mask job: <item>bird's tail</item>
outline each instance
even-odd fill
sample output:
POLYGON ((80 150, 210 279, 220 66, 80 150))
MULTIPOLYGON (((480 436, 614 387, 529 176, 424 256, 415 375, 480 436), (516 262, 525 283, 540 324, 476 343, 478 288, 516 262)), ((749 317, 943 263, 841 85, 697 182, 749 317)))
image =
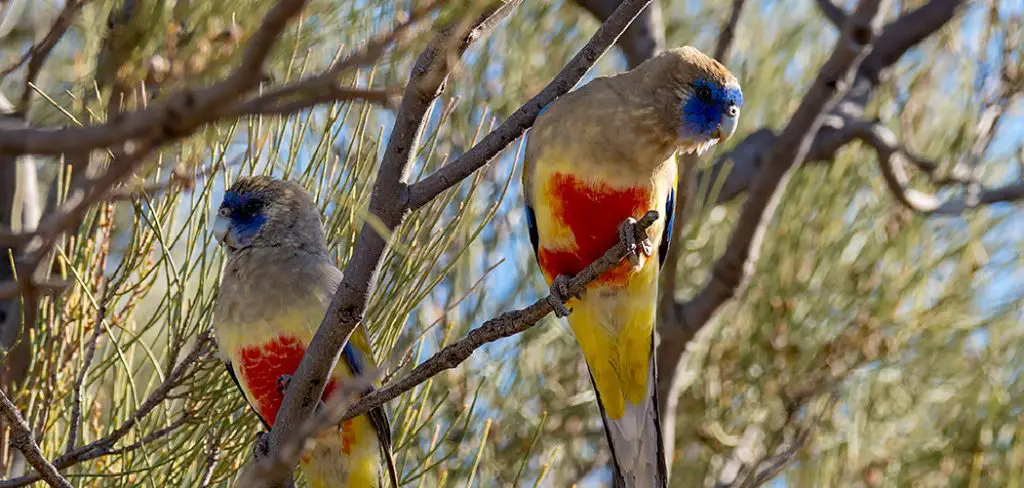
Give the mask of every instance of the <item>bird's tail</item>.
POLYGON ((612 452, 613 484, 614 488, 666 488, 668 480, 663 438, 661 428, 656 382, 656 363, 652 350, 650 372, 648 380, 648 392, 643 403, 635 404, 627 403, 624 415, 616 419, 609 418, 598 393, 598 400, 606 434, 612 452))
POLYGON ((382 453, 388 474, 391 488, 399 488, 399 480, 395 462, 390 446, 382 446, 382 453))

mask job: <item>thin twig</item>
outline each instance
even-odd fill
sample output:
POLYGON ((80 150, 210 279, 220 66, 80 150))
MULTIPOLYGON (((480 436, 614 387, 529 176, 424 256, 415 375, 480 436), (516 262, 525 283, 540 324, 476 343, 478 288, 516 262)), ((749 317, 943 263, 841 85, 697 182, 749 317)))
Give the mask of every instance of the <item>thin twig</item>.
MULTIPOLYGON (((196 371, 193 367, 201 359, 208 356, 212 349, 212 334, 208 331, 199 336, 189 353, 172 370, 161 384, 152 391, 138 408, 123 422, 119 426, 102 438, 84 446, 79 447, 55 459, 52 465, 57 469, 65 469, 76 464, 116 453, 113 446, 132 430, 135 426, 168 398, 172 390, 178 387, 196 371)), ((0 480, 0 488, 15 488, 22 487, 42 479, 38 473, 7 480, 0 480)))
POLYGON ((68 436, 64 452, 65 455, 70 453, 76 445, 82 406, 82 398, 84 387, 84 382, 96 351, 98 340, 103 331, 102 322, 106 320, 107 302, 105 296, 101 301, 97 313, 97 318, 94 324, 93 332, 87 342, 82 365, 76 377, 73 389, 73 400, 71 417, 69 421, 68 436))
MULTIPOLYGON (((307 439, 326 428, 363 414, 411 390, 442 372, 456 367, 464 362, 479 348, 489 343, 518 334, 532 327, 553 310, 551 299, 545 297, 522 309, 503 313, 471 331, 462 339, 445 347, 404 376, 366 394, 353 403, 349 401, 349 394, 334 394, 316 414, 298 428, 289 430, 276 454, 261 461, 255 469, 247 474, 257 479, 268 476, 278 476, 291 471, 282 471, 294 457, 298 455, 307 439)), ((586 290, 588 285, 604 273, 618 265, 635 249, 620 240, 600 257, 571 278, 567 285, 569 297, 580 297, 586 290)), ((636 224, 639 231, 644 231, 659 219, 659 213, 653 210, 646 213, 636 224)), ((362 382, 357 382, 355 392, 372 384, 364 378, 362 382)))
POLYGON ((593 65, 602 57, 650 0, 625 0, 595 33, 588 42, 543 90, 513 113, 509 118, 472 148, 424 179, 412 185, 409 190, 411 210, 418 209, 446 190, 456 185, 471 174, 491 161, 499 152, 524 133, 534 122, 541 109, 572 89, 593 65))
POLYGON ((37 471, 38 475, 37 479, 42 479, 51 486, 65 488, 74 488, 43 455, 32 434, 31 429, 16 407, 1 389, 0 391, 0 412, 6 420, 11 429, 10 444, 21 451, 30 465, 37 471))
POLYGON ((716 44, 713 57, 721 62, 725 62, 735 38, 735 31, 746 0, 733 0, 728 18, 721 29, 716 44))
MULTIPOLYGON (((365 413, 401 395, 443 371, 454 368, 469 358, 473 352, 486 344, 518 334, 530 328, 552 311, 551 301, 547 296, 522 309, 504 313, 497 317, 489 320, 479 327, 470 331, 463 339, 449 345, 419 365, 406 375, 366 395, 349 407, 339 416, 338 421, 346 420, 365 413)), ((621 240, 600 257, 571 278, 568 283, 569 297, 579 297, 585 292, 588 285, 602 274, 616 266, 633 251, 621 240)), ((648 211, 637 223, 638 231, 644 231, 658 219, 658 211, 648 211)))
MULTIPOLYGON (((962 196, 954 197, 944 200, 933 194, 910 188, 910 177, 905 170, 904 161, 914 161, 920 159, 913 156, 901 145, 893 132, 881 124, 864 122, 853 125, 857 137, 875 149, 883 177, 888 187, 899 202, 910 209, 923 214, 950 215, 957 215, 979 206, 1001 202, 1024 200, 1024 180, 993 189, 986 188, 977 183, 966 183, 966 190, 962 196)), ((929 167, 936 167, 935 163, 930 163, 929 167)), ((949 181, 959 182, 956 178, 949 181)))
MULTIPOLYGON (((480 17, 471 22, 462 21, 444 28, 420 55, 414 65, 382 160, 369 205, 369 211, 391 231, 397 228, 409 213, 407 177, 427 111, 442 91, 452 67, 450 53, 459 58, 472 42, 482 36, 501 19, 511 13, 521 0, 492 3, 480 17)), ((290 383, 267 440, 268 457, 278 461, 289 436, 301 429, 322 397, 326 379, 335 366, 339 354, 357 324, 361 322, 388 243, 371 223, 365 223, 359 233, 353 254, 355 258, 349 262, 341 282, 323 319, 290 383)), ((281 486, 295 465, 288 459, 289 469, 284 472, 276 471, 267 478, 267 486, 281 486)))

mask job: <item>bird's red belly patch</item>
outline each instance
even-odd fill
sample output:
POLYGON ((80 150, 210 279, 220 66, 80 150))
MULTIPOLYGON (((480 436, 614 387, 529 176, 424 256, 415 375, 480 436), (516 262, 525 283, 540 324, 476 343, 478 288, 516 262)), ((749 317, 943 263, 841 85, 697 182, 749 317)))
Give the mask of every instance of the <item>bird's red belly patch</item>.
MULTIPOLYGON (((555 173, 544 188, 553 203, 552 208, 555 225, 565 226, 572 234, 575 241, 575 249, 548 249, 541 243, 538 259, 540 266, 549 279, 560 274, 574 275, 601 256, 619 241, 618 231, 623 221, 629 217, 640 218, 650 208, 650 191, 645 188, 616 189, 604 184, 585 182, 569 174, 555 173)), ((620 284, 628 280, 631 270, 629 263, 625 261, 600 276, 597 281, 608 284, 620 284)))
MULTIPOLYGON (((289 336, 280 336, 261 345, 242 348, 239 355, 240 359, 239 372, 242 376, 248 389, 256 401, 255 406, 262 418, 272 426, 283 399, 282 392, 278 392, 278 379, 283 375, 293 375, 300 363, 306 347, 297 338, 289 336)), ((337 385, 332 379, 325 387, 323 398, 327 398, 337 385)))

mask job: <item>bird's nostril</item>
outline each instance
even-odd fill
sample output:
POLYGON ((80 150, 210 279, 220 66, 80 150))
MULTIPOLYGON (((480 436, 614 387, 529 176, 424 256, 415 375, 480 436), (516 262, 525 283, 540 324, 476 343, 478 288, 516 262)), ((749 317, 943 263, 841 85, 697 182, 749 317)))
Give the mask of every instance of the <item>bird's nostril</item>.
POLYGON ((739 108, 735 105, 731 105, 728 109, 728 115, 732 117, 733 117, 737 116, 739 112, 739 108))

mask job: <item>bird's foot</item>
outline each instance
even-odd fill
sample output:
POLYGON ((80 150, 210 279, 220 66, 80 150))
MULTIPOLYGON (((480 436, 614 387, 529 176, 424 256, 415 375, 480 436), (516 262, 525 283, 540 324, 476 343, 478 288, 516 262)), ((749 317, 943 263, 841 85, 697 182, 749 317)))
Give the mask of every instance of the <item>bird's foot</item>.
POLYGON ((276 386, 277 388, 277 392, 283 397, 285 394, 290 383, 292 376, 287 374, 285 374, 278 377, 276 386))
POLYGON ((630 217, 620 226, 619 233, 620 240, 626 245, 629 252, 627 256, 632 266, 639 266, 641 253, 647 257, 653 256, 653 244, 646 232, 638 227, 638 221, 634 218, 630 217))
POLYGON ((557 275, 553 280, 550 289, 550 293, 546 300, 551 306, 557 318, 565 317, 569 315, 570 311, 565 305, 569 298, 569 291, 568 287, 569 279, 566 275, 557 275))

